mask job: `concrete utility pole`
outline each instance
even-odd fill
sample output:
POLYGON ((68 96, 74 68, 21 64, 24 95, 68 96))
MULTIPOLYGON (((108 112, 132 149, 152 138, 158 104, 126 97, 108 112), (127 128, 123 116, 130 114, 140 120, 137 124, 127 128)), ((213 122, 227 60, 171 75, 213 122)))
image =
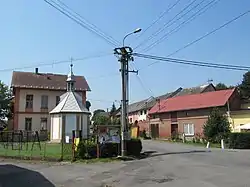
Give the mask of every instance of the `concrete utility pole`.
POLYGON ((133 52, 132 48, 124 45, 125 44, 125 40, 128 36, 141 31, 141 29, 136 29, 136 30, 126 35, 123 39, 123 47, 114 49, 114 54, 119 55, 119 60, 121 64, 121 69, 120 69, 122 81, 122 89, 121 116, 121 155, 122 157, 126 156, 126 150, 127 152, 126 145, 126 141, 128 137, 128 98, 129 95, 128 90, 129 72, 137 72, 138 74, 138 71, 129 71, 129 66, 128 62, 133 60, 132 54, 133 52))

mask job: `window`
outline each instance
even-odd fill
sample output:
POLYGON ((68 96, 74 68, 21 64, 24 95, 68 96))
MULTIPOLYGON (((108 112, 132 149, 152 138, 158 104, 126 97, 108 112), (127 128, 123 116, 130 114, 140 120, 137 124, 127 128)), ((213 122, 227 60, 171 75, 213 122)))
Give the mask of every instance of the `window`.
POLYGON ((27 131, 31 131, 32 129, 32 118, 25 118, 25 130, 27 131))
POLYGON ((46 95, 42 95, 41 98, 41 108, 44 109, 48 109, 48 96, 46 95))
POLYGON ((60 96, 56 96, 56 105, 58 105, 60 101, 60 96))
POLYGON ((41 130, 47 130, 47 118, 41 118, 41 130))
POLYGON ((184 124, 184 134, 187 135, 191 136, 194 135, 194 124, 184 124))
POLYGON ((33 108, 33 95, 26 95, 26 108, 33 108))
POLYGON ((129 122, 132 123, 132 118, 129 118, 129 122))
POLYGON ((140 115, 143 115, 143 111, 140 111, 140 115))
POLYGON ((147 110, 144 110, 144 114, 147 114, 147 110))

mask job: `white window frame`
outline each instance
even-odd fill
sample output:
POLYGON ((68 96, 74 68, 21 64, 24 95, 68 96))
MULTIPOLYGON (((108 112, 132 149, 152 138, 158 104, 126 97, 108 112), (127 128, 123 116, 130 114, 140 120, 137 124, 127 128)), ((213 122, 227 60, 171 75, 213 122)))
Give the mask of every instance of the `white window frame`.
POLYGON ((44 117, 43 116, 40 120, 41 130, 47 130, 48 120, 48 118, 44 117))
POLYGON ((186 136, 194 136, 195 132, 194 125, 193 123, 184 123, 183 126, 183 131, 186 136), (187 126, 187 130, 188 128, 187 132, 188 131, 186 134, 185 129, 186 129, 185 126, 187 126), (191 132, 192 131, 194 132, 191 132))
POLYGON ((32 129, 32 118, 25 118, 25 130, 27 131, 31 131, 32 129))
POLYGON ((48 95, 42 95, 41 98, 41 109, 48 109, 48 95))
POLYGON ((27 96, 26 94, 26 104, 25 108, 30 109, 34 108, 33 107, 33 102, 34 96, 32 94, 28 94, 27 96))

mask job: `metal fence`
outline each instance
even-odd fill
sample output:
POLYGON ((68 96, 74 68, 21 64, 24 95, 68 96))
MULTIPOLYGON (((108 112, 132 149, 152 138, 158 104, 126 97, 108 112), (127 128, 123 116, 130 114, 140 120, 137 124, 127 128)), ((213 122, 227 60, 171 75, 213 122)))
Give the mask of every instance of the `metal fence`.
POLYGON ((53 161, 68 160, 73 160, 73 148, 72 143, 66 143, 63 141, 60 143, 52 143, 47 140, 49 140, 48 131, 2 131, 0 134, 0 156, 8 158, 32 159, 39 160, 49 160, 53 161))

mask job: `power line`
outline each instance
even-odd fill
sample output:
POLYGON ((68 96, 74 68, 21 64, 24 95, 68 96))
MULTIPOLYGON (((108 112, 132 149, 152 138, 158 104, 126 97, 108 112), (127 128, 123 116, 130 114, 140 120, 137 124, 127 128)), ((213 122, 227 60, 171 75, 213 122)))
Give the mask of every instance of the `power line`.
POLYGON ((157 18, 158 19, 155 19, 147 28, 146 26, 146 30, 145 28, 142 33, 136 38, 136 40, 141 37, 144 33, 152 27, 158 22, 172 9, 182 0, 177 0, 174 4, 168 7, 167 8, 167 9, 162 12, 157 18))
MULTIPOLYGON (((169 57, 181 51, 182 50, 186 49, 185 48, 189 47, 194 44, 207 37, 215 33, 221 29, 234 22, 235 21, 236 21, 242 17, 248 14, 249 12, 250 14, 250 10, 249 10, 245 12, 236 17, 225 23, 213 30, 204 35, 197 39, 189 43, 175 51, 167 55, 166 57, 169 57)), ((157 61, 155 62, 154 62, 146 66, 150 66, 161 62, 162 61, 157 61)))
POLYGON ((87 23, 85 23, 80 19, 73 15, 68 11, 64 8, 62 7, 57 3, 56 3, 52 0, 51 1, 50 3, 48 0, 44 0, 45 2, 57 10, 61 13, 63 14, 78 24, 92 33, 99 37, 103 39, 108 43, 113 46, 114 46, 118 45, 111 40, 94 30, 92 29, 94 28, 88 28, 90 27, 85 24, 87 23), (58 8, 59 7, 61 8, 58 8), (69 13, 66 13, 67 12, 69 13))
POLYGON ((110 55, 113 53, 109 53, 107 54, 101 54, 95 55, 79 58, 71 59, 67 60, 63 60, 49 63, 41 63, 33 65, 20 67, 14 68, 4 69, 0 69, 0 72, 5 72, 19 70, 32 68, 37 67, 49 66, 54 65, 60 64, 67 63, 74 61, 82 61, 95 58, 98 58, 110 55))
POLYGON ((204 13, 211 8, 221 0, 214 0, 212 1, 211 1, 207 4, 202 7, 196 12, 192 15, 186 20, 181 23, 176 27, 170 31, 165 34, 159 39, 144 49, 143 52, 146 52, 150 50, 161 43, 169 36, 177 32, 186 25, 191 22, 204 13))
MULTIPOLYGON (((147 94, 151 97, 154 97, 154 94, 152 90, 148 87, 147 88, 138 74, 136 74, 136 77, 139 83, 147 94)), ((130 65, 133 67, 133 64, 130 65)), ((137 69, 139 68, 135 68, 133 69, 137 69)))
POLYGON ((91 27, 92 27, 92 29, 98 32, 104 36, 104 37, 108 38, 118 45, 121 45, 121 42, 118 41, 108 34, 107 33, 103 31, 98 27, 94 24, 89 21, 81 15, 75 11, 66 4, 60 0, 57 0, 61 5, 65 7, 70 11, 77 15, 79 17, 91 27))
POLYGON ((198 3, 196 6, 191 9, 186 13, 184 14, 176 20, 174 19, 177 17, 183 12, 187 9, 194 3, 198 0, 194 0, 185 7, 177 14, 171 19, 162 26, 164 27, 159 28, 156 32, 152 34, 146 39, 136 46, 135 49, 139 48, 140 47, 144 44, 151 40, 152 39, 156 36, 158 35, 167 28, 174 24, 175 23, 184 16, 198 6, 204 1, 206 0, 202 0, 202 2, 198 3))
POLYGON ((250 13, 250 10, 249 10, 245 12, 236 17, 220 26, 217 28, 211 31, 199 38, 193 41, 182 47, 170 54, 167 56, 171 56, 188 47, 196 43, 212 34, 223 28, 237 20, 246 15, 249 13, 250 13))
POLYGON ((216 68, 223 69, 234 70, 245 71, 249 71, 250 69, 250 67, 246 66, 241 66, 225 64, 211 63, 204 62, 191 60, 178 59, 174 58, 161 57, 157 56, 141 54, 137 53, 134 53, 133 55, 138 57, 150 59, 162 61, 174 63, 181 64, 197 66, 205 67, 216 68))

